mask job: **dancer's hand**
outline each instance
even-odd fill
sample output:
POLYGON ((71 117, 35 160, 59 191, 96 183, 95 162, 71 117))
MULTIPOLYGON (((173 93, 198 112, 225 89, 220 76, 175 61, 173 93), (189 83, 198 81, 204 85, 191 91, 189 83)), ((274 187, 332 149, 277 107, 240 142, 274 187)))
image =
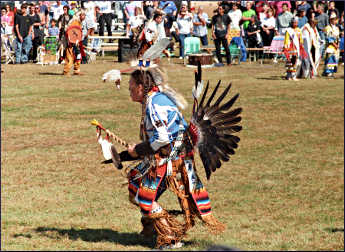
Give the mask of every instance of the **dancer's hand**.
POLYGON ((130 144, 128 147, 128 151, 129 155, 133 157, 133 158, 137 158, 138 156, 138 155, 135 150, 135 148, 136 144, 130 144))

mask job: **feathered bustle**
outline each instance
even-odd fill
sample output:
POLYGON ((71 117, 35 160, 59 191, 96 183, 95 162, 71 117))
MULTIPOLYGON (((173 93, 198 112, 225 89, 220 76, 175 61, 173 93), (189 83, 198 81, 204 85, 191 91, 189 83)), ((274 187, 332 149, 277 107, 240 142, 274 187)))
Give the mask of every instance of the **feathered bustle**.
POLYGON ((230 110, 233 105, 239 96, 238 93, 222 105, 221 104, 230 91, 231 83, 229 84, 213 104, 211 103, 216 95, 222 81, 218 82, 211 95, 208 99, 205 105, 204 105, 209 87, 209 82, 207 83, 201 99, 199 103, 196 97, 200 96, 197 91, 201 82, 201 73, 197 73, 202 70, 199 62, 198 71, 195 75, 195 86, 193 91, 193 95, 195 99, 192 118, 189 130, 193 140, 193 144, 198 148, 200 157, 205 169, 207 179, 209 179, 211 175, 216 169, 221 167, 222 163, 230 160, 230 155, 234 155, 240 139, 238 136, 232 135, 242 130, 242 126, 238 125, 242 119, 239 115, 242 111, 242 108, 238 108, 230 110))

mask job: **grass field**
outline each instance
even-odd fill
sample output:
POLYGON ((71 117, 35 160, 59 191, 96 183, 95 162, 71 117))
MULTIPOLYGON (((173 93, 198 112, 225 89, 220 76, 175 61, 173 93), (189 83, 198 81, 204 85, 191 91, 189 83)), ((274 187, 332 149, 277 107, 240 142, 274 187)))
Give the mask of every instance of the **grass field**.
MULTIPOLYGON (((61 77, 62 66, 14 65, 2 65, 1 88, 1 250, 150 250, 154 246, 152 241, 141 238, 138 234, 141 230, 139 210, 128 202, 127 186, 121 186, 125 180, 113 166, 100 164, 104 157, 97 142, 95 128, 89 124, 93 118, 99 120, 104 126, 130 142, 137 142, 139 138, 140 105, 130 102, 128 88, 128 75, 124 76, 121 90, 116 90, 113 84, 101 82, 101 76, 106 70, 126 68, 125 64, 114 63, 109 57, 92 64, 80 66, 85 76, 61 77)), ((197 157, 198 172, 209 191, 214 215, 227 225, 226 233, 218 236, 211 236, 200 222, 189 232, 184 250, 204 250, 212 245, 219 244, 247 250, 344 250, 344 72, 342 66, 335 79, 320 78, 295 82, 284 81, 284 65, 245 63, 229 67, 207 69, 203 71, 205 80, 209 79, 213 87, 220 78, 225 83, 233 82, 231 94, 241 93, 237 105, 243 107, 243 129, 239 149, 231 161, 225 164, 207 182, 199 157, 197 157)), ((185 96, 191 105, 192 100, 193 70, 182 65, 177 58, 173 63, 162 62, 168 71, 169 83, 185 96)), ((168 190, 161 199, 161 204, 168 209, 179 209, 176 197, 168 190)), ((192 109, 190 105, 183 113, 189 121, 192 109)))

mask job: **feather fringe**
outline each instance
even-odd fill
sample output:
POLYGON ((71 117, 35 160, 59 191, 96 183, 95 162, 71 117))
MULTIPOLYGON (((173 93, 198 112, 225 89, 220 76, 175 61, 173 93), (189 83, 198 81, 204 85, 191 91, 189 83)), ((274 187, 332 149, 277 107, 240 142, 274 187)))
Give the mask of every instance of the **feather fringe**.
POLYGON ((102 79, 104 81, 108 80, 109 81, 119 81, 117 80, 121 81, 121 72, 118 70, 115 69, 111 70, 103 74, 102 79))
POLYGON ((193 96, 195 99, 199 99, 200 96, 203 90, 204 83, 203 82, 204 81, 198 82, 197 87, 196 89, 194 85, 193 88, 192 92, 193 96))
POLYGON ((188 107, 188 104, 184 97, 180 94, 174 90, 174 89, 167 85, 162 85, 162 87, 161 92, 168 96, 177 106, 183 110, 188 107))

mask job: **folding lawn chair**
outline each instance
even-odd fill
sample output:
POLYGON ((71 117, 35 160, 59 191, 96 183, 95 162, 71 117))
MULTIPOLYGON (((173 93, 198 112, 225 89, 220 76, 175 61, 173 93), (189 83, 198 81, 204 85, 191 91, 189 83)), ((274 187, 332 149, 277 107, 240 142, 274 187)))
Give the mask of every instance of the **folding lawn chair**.
POLYGON ((5 59, 5 64, 9 64, 10 63, 15 64, 15 40, 13 35, 8 35, 2 34, 1 37, 1 47, 3 52, 2 55, 5 59))
POLYGON ((267 54, 275 54, 274 60, 275 64, 278 57, 278 56, 283 55, 284 41, 285 36, 280 35, 278 36, 274 36, 270 46, 265 46, 264 49, 264 55, 267 54))
POLYGON ((44 39, 43 45, 41 45, 38 49, 38 60, 37 64, 45 65, 46 64, 58 64, 59 57, 58 48, 59 50, 59 45, 58 38, 55 36, 45 36, 44 39))

